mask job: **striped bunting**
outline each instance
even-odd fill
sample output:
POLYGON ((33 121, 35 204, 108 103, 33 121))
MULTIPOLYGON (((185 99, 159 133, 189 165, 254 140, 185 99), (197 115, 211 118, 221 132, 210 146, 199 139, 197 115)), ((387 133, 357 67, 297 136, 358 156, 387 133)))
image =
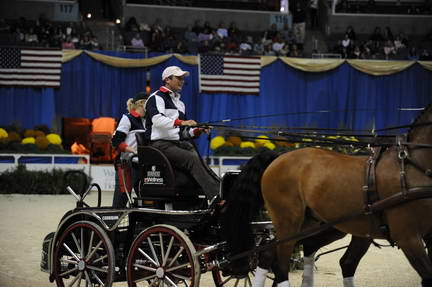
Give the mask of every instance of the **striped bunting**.
POLYGON ((260 57, 225 56, 221 55, 200 55, 200 91, 204 93, 219 93, 242 94, 259 94, 261 62, 260 57))

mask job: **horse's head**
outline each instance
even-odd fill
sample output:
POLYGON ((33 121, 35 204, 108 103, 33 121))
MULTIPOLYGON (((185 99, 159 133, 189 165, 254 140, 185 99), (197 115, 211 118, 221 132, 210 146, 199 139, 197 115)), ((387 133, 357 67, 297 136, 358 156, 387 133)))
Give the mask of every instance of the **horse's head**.
POLYGON ((413 122, 408 134, 408 141, 415 143, 432 144, 432 104, 425 108, 422 112, 413 122))

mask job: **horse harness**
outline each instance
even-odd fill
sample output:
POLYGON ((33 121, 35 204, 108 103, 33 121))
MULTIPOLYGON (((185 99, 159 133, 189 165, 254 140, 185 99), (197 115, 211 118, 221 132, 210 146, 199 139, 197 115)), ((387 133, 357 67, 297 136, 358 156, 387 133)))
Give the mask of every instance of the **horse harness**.
POLYGON ((373 149, 373 152, 366 162, 364 186, 363 184, 364 211, 365 215, 369 215, 373 225, 376 225, 383 236, 393 247, 395 244, 390 235, 390 230, 388 225, 385 220, 383 212, 386 208, 417 199, 432 197, 432 195, 423 194, 432 190, 430 186, 410 188, 408 187, 406 173, 406 166, 408 163, 427 176, 432 178, 432 170, 428 168, 423 167, 409 157, 408 146, 413 145, 414 147, 425 148, 432 148, 432 145, 411 144, 406 141, 406 135, 402 135, 396 137, 396 144, 398 161, 400 166, 400 180, 401 192, 400 196, 386 199, 380 199, 376 185, 376 166, 383 152, 383 148, 379 146, 373 149))

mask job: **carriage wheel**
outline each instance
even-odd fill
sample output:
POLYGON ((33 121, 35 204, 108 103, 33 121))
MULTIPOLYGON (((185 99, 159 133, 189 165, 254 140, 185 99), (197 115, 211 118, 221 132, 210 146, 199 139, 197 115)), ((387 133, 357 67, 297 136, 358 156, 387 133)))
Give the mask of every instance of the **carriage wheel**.
POLYGON ((129 252, 127 263, 127 276, 128 286, 132 287, 141 286, 181 286, 196 287, 199 285, 200 273, 200 266, 195 254, 195 248, 187 236, 181 231, 175 227, 167 225, 158 225, 148 228, 140 233, 133 243, 129 252))
POLYGON ((71 225, 65 230, 56 244, 54 252, 53 273, 57 286, 103 286, 108 287, 112 285, 114 272, 114 252, 112 244, 104 230, 96 224, 88 221, 79 221, 71 225))

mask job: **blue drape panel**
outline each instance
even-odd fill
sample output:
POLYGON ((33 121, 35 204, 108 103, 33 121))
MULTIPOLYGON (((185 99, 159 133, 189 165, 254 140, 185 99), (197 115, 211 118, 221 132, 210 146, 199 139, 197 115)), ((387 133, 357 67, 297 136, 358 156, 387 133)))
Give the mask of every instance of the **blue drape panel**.
MULTIPOLYGON (((118 119, 126 110, 126 102, 128 98, 132 98, 136 93, 145 89, 146 81, 146 72, 145 68, 126 68, 122 69, 109 66, 95 60, 83 53, 78 57, 72 61, 68 62, 63 65, 62 71, 61 88, 56 93, 56 108, 57 114, 66 117, 79 117, 94 118, 104 116, 110 116, 118 119)), ((131 54, 138 58, 142 57, 142 54, 131 54)))
POLYGON ((0 88, 0 125, 6 125, 17 124, 24 128, 32 128, 36 125, 46 124, 50 128, 55 115, 55 103, 54 90, 51 88, 0 88))
MULTIPOLYGON (((397 111, 401 107, 410 108, 423 107, 432 102, 432 72, 427 70, 416 64, 406 70, 390 76, 371 76, 358 71, 346 63, 331 71, 323 73, 309 73, 294 69, 279 60, 263 68, 261 74, 261 95, 199 94, 198 66, 188 65, 173 57, 163 63, 150 67, 152 92, 162 84, 161 75, 164 68, 171 65, 176 65, 190 72, 182 92, 182 99, 186 105, 187 116, 199 122, 215 121, 224 119, 281 113, 294 113, 290 115, 261 118, 232 122, 233 125, 283 126, 307 126, 329 128, 372 129, 409 123, 419 113, 414 111, 397 111)), ((93 118, 103 116, 120 117, 126 110, 126 100, 146 88, 146 68, 123 69, 111 67, 94 60, 84 54, 63 65, 61 89, 0 88, 0 125, 7 125, 15 121, 20 122, 22 126, 30 128, 38 124, 50 124, 54 116, 93 118)), ((143 58, 144 54, 133 54, 109 51, 99 52, 108 55, 131 58, 143 58)), ((201 153, 206 153, 206 137, 202 135, 198 142, 201 153)))

